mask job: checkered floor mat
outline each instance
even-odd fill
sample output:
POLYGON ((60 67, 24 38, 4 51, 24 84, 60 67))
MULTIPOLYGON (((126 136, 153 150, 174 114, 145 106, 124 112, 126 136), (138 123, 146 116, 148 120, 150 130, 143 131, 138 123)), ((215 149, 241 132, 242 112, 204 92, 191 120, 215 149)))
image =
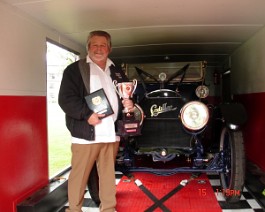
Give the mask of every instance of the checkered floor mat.
MULTIPOLYGON (((243 193, 242 197, 241 195, 241 200, 237 203, 232 203, 230 204, 226 202, 225 201, 222 194, 219 177, 218 175, 207 175, 210 183, 215 194, 215 196, 223 212, 260 212, 264 211, 262 207, 259 203, 251 194, 247 189, 248 188, 244 188, 243 193)), ((95 204, 91 199, 88 191, 85 194, 85 199, 84 203, 83 208, 82 207, 83 212, 99 212, 99 210, 95 204)), ((122 175, 118 173, 117 173, 116 176, 116 183, 117 185, 122 177, 122 175)), ((65 208, 69 205, 67 204, 66 204, 59 212, 64 212, 65 208)), ((117 211, 120 212, 128 212, 126 211, 117 211)), ((196 207, 196 204, 194 204, 194 207, 196 207)), ((127 211, 130 212, 130 210, 127 211)))
POLYGON ((243 189, 243 193, 239 202, 237 203, 230 203, 230 204, 226 202, 222 194, 222 191, 219 178, 219 175, 208 175, 209 180, 215 193, 215 195, 219 204, 221 207, 223 212, 252 212, 250 211, 256 212, 260 212, 264 211, 262 208, 262 207, 257 201, 249 192, 246 187, 243 189))

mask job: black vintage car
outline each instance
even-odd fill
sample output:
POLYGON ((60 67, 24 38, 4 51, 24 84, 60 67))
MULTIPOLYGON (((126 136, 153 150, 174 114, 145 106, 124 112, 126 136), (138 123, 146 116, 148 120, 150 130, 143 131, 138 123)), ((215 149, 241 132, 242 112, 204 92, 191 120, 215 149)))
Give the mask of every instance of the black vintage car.
MULTIPOLYGON (((140 135, 134 135, 129 133, 125 135, 117 159, 117 169, 126 174, 139 171, 152 173, 162 175, 174 174, 179 172, 200 173, 215 173, 219 174, 222 187, 224 191, 230 190, 239 192, 235 195, 223 195, 228 202, 235 202, 239 200, 244 185, 245 167, 245 161, 244 144, 241 127, 246 122, 246 113, 244 107, 238 103, 222 103, 215 105, 208 102, 209 88, 205 79, 206 71, 206 62, 195 62, 172 64, 161 63, 159 64, 136 64, 125 67, 130 80, 137 79, 138 83, 137 87, 134 93, 135 105, 134 116, 141 126, 141 131, 140 135)), ((95 196, 97 188, 92 188, 91 195, 94 200, 98 198, 95 196)), ((90 184, 90 189, 94 186, 90 184)))

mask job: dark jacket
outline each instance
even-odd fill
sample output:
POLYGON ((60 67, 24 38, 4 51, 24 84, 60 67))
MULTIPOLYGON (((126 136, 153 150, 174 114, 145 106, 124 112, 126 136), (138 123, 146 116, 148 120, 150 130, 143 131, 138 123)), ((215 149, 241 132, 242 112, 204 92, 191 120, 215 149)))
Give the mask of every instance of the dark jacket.
MULTIPOLYGON (((93 113, 93 111, 89 109, 87 105, 84 97, 88 94, 85 87, 79 68, 78 64, 79 60, 69 65, 64 71, 59 93, 58 101, 60 106, 65 113, 66 117, 66 125, 72 136, 75 137, 93 141, 95 138, 95 133, 94 126, 88 124, 87 120, 93 113)), ((127 77, 121 68, 118 68, 114 66, 110 67, 111 72, 111 76, 112 80, 117 80, 117 82, 128 81, 127 77)), ((122 107, 121 102, 120 100, 119 110, 121 113, 122 107)), ((118 120, 121 116, 119 114, 118 120)))

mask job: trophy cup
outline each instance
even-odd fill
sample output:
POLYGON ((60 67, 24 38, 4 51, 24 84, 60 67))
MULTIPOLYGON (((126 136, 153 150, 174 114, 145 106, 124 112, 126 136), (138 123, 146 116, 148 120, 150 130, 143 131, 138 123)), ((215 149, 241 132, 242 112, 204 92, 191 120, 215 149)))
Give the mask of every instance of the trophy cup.
MULTIPOLYGON (((118 120, 118 135, 125 136, 132 136, 139 135, 140 133, 140 127, 139 120, 136 120, 133 111, 129 111, 128 108, 124 108, 122 112, 123 112, 122 120, 118 120)), ((124 99, 128 99, 132 98, 134 92, 137 86, 137 80, 135 79, 131 82, 124 82, 118 83, 115 79, 113 82, 114 87, 116 92, 119 96, 120 98, 124 99)))

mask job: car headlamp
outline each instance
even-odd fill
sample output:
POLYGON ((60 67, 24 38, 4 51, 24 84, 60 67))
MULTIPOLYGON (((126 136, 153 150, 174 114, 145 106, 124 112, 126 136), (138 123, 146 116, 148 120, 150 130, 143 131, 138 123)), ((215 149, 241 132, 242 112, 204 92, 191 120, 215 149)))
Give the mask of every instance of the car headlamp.
POLYGON ((200 98, 205 98, 209 96, 209 88, 208 87, 204 85, 201 85, 197 87, 195 93, 196 91, 196 96, 200 98))
POLYGON ((182 123, 187 129, 196 131, 202 129, 207 123, 209 119, 209 112, 207 106, 201 102, 197 101, 193 101, 184 105, 182 109, 181 110, 181 119, 182 123))

